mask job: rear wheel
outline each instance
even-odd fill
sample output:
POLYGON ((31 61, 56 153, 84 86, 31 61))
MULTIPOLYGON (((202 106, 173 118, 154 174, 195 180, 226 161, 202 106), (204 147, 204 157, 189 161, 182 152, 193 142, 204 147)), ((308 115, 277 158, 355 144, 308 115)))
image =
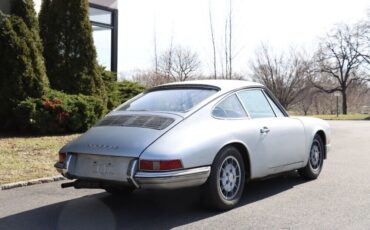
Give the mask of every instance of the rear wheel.
POLYGON ((322 140, 320 136, 316 134, 313 140, 310 151, 310 155, 307 164, 304 168, 298 170, 299 174, 305 179, 310 180, 316 179, 319 175, 321 171, 323 166, 324 152, 324 145, 322 140))
POLYGON ((227 210, 232 208, 236 206, 240 199, 243 193, 244 186, 245 180, 245 172, 243 159, 241 154, 238 149, 232 146, 227 146, 220 151, 217 155, 212 165, 211 173, 205 186, 204 195, 205 200, 209 206, 218 210, 227 210))

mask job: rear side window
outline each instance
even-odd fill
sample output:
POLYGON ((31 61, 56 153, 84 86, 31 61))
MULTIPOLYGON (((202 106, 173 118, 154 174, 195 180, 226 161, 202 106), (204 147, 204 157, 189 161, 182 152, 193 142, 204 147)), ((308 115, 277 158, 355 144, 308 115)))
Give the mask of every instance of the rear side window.
POLYGON ((264 94, 263 94, 261 90, 244 90, 246 91, 239 92, 238 95, 241 100, 241 101, 248 112, 251 118, 258 118, 275 117, 275 114, 272 109, 264 94))
POLYGON ((233 94, 218 104, 213 110, 212 114, 214 117, 223 118, 241 118, 246 117, 246 114, 240 102, 236 96, 237 95, 233 94))

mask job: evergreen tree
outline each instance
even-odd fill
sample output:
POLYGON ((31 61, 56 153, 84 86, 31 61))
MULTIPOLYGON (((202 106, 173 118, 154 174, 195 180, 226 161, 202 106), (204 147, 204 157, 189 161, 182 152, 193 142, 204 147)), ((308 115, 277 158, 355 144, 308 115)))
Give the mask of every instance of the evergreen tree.
POLYGON ((24 22, 31 31, 33 35, 33 39, 34 39, 39 50, 42 52, 42 45, 39 34, 39 25, 38 21, 34 7, 34 3, 33 0, 14 0, 12 3, 11 15, 15 15, 21 17, 24 22))
POLYGON ((40 32, 44 47, 44 55, 49 79, 52 88, 73 94, 97 95, 106 100, 106 95, 104 85, 96 58, 96 52, 92 35, 92 29, 88 15, 88 0, 75 0, 71 1, 59 0, 44 0, 42 6, 39 18, 41 31, 40 32))
POLYGON ((17 16, 8 16, 0 12, 0 69, 0 103, 1 107, 0 112, 0 127, 10 125, 13 118, 13 110, 18 103, 28 97, 33 97, 37 98, 42 96, 48 87, 48 80, 45 72, 45 68, 40 50, 38 49, 37 44, 34 40, 31 32, 21 18, 17 16))
POLYGON ((42 39, 44 44, 48 39, 46 37, 48 34, 48 27, 50 27, 50 23, 47 22, 50 20, 49 14, 50 10, 51 0, 42 0, 41 8, 39 13, 38 20, 39 20, 40 36, 42 39))

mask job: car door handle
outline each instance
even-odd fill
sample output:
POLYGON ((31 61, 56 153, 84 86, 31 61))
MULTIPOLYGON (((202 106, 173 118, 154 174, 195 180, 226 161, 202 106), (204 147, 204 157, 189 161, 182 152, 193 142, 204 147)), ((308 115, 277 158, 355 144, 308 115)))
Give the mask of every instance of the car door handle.
POLYGON ((270 132, 270 129, 269 128, 265 126, 266 127, 261 128, 260 131, 261 134, 266 133, 266 134, 270 132))

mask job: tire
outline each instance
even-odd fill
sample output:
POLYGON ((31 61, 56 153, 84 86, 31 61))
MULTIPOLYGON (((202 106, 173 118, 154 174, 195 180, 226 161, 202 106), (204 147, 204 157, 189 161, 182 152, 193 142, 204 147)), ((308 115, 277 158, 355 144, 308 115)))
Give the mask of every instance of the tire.
POLYGON ((298 170, 298 171, 301 176, 302 177, 307 180, 313 180, 317 178, 322 170, 325 151, 324 145, 321 137, 317 134, 316 134, 314 138, 312 143, 308 160, 307 165, 303 168, 298 170))
POLYGON ((106 192, 107 192, 114 196, 121 196, 130 195, 134 190, 134 188, 127 187, 121 188, 111 187, 107 187, 109 188, 105 188, 106 192))
POLYGON ((238 149, 232 146, 227 146, 220 151, 217 155, 211 167, 211 172, 209 177, 204 187, 203 196, 204 200, 209 207, 216 210, 223 211, 231 209, 235 207, 238 203, 243 193, 245 181, 245 168, 243 159, 241 154, 238 149))

